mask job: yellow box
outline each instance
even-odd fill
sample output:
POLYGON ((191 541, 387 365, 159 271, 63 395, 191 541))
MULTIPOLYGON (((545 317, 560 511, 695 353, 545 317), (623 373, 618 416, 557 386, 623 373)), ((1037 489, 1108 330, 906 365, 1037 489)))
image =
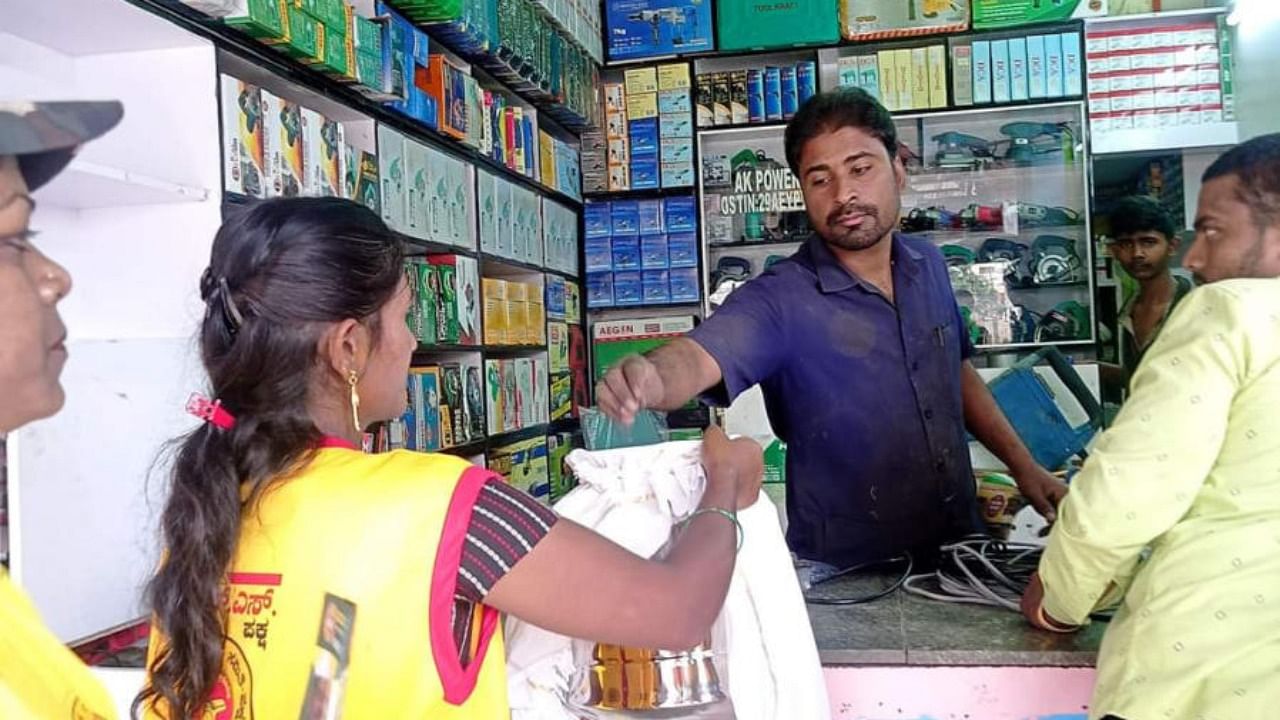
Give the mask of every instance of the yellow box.
MULTIPOLYGON (((628 69, 625 73, 625 80, 626 92, 628 96, 647 93, 656 93, 658 89, 657 73, 654 67, 628 69)), ((630 102, 630 96, 627 101, 630 102)))
POLYGON ((912 61, 911 72, 913 105, 913 109, 927 109, 930 105, 930 93, 928 52, 926 48, 913 48, 911 52, 912 61))
POLYGON ((482 280, 482 294, 485 299, 500 299, 505 300, 508 296, 508 282, 499 278, 484 277, 482 280))
POLYGON ((878 51, 880 90, 880 99, 885 108, 891 111, 896 111, 900 107, 897 87, 896 53, 891 50, 878 51))
POLYGON ((928 56, 929 108, 942 108, 948 105, 948 85, 946 71, 946 53, 943 45, 932 45, 927 48, 928 56))
POLYGON ((658 117, 657 93, 647 93, 645 94, 629 94, 627 105, 627 116, 630 120, 658 117))
POLYGON ((509 300, 506 303, 508 311, 509 323, 507 336, 509 344, 528 344, 529 303, 522 301, 509 300))
POLYGON ((691 87, 691 81, 688 65, 683 63, 657 66, 657 85, 659 90, 686 89, 691 87))
POLYGON ((912 49, 900 49, 892 51, 894 55, 894 63, 898 102, 898 109, 903 110, 914 109, 915 101, 913 94, 912 55, 912 49))
POLYGON ((556 168, 555 148, 552 138, 544 131, 539 129, 539 145, 540 179, 543 184, 553 188, 558 187, 556 168))
POLYGON ((513 301, 527 302, 529 298, 529 287, 526 283, 511 281, 507 283, 506 292, 506 300, 513 301))
POLYGON ((540 302, 528 302, 528 309, 529 317, 528 338, 527 342, 531 344, 545 345, 547 341, 546 334, 546 325, 547 327, 545 308, 544 304, 540 302))

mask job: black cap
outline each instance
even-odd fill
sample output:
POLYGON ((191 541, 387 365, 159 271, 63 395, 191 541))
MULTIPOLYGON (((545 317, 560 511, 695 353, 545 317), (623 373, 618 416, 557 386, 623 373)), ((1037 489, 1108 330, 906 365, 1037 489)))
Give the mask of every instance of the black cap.
POLYGON ((76 149, 84 143, 102 135, 116 125, 123 115, 123 106, 116 101, 78 102, 40 102, 0 101, 0 156, 16 156, 22 173, 30 190, 34 190, 49 181, 69 163, 76 149))

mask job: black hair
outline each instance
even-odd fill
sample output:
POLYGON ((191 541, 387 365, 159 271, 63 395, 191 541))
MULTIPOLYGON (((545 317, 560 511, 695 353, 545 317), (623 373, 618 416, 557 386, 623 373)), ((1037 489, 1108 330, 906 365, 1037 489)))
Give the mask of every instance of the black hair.
POLYGON ((1255 225, 1261 228, 1280 224, 1280 132, 1255 137, 1225 152, 1206 169, 1202 176, 1202 184, 1223 176, 1234 175, 1240 177, 1236 197, 1250 208, 1255 225))
POLYGON ((815 95, 804 103, 785 129, 785 152, 788 164, 793 174, 800 177, 799 161, 804 145, 811 139, 821 134, 834 131, 844 127, 855 127, 880 140, 884 144, 890 161, 898 155, 898 140, 896 126, 890 114, 877 99, 863 89, 848 87, 815 95))
POLYGON ((1116 239, 1129 235, 1152 231, 1162 234, 1168 242, 1175 240, 1177 231, 1171 214, 1156 200, 1148 196, 1137 195, 1125 197, 1118 201, 1110 213, 1111 235, 1116 239))
POLYGON ((225 636, 221 599, 227 570, 237 544, 243 507, 255 501, 270 483, 309 460, 322 435, 308 413, 308 397, 320 356, 320 340, 328 323, 358 318, 378 337, 378 312, 395 293, 404 274, 402 245, 375 213, 356 203, 332 197, 265 200, 238 212, 223 224, 213 242, 210 264, 201 281, 201 294, 207 305, 198 339, 212 394, 236 420, 230 430, 203 424, 175 443, 170 493, 160 521, 166 557, 146 589, 157 628, 167 642, 150 663, 148 683, 132 704, 135 717, 147 703, 174 719, 199 716, 221 670, 225 636), (242 488, 251 488, 247 501, 242 501, 242 488))

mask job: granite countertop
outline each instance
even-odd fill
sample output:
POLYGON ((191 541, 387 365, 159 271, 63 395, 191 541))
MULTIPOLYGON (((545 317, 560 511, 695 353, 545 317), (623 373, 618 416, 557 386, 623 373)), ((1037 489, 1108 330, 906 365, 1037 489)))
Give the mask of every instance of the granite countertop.
MULTIPOLYGON (((900 591, 870 603, 848 606, 807 605, 818 650, 824 665, 946 665, 1093 666, 1106 623, 1094 622, 1075 634, 1058 634, 1035 630, 1020 615, 1011 611, 978 605, 945 603, 919 597, 900 591)), ((889 586, 897 577, 890 574, 865 574, 828 581, 810 591, 816 595, 830 597, 862 596, 889 586)))

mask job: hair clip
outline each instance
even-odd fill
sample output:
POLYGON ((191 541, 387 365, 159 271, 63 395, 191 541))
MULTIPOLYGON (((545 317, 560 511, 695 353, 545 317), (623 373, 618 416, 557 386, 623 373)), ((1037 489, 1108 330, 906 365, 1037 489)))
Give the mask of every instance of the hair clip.
POLYGON ((186 412, 222 430, 229 430, 234 427, 236 420, 221 404, 220 399, 211 401, 198 393, 192 393, 186 405, 186 412))

